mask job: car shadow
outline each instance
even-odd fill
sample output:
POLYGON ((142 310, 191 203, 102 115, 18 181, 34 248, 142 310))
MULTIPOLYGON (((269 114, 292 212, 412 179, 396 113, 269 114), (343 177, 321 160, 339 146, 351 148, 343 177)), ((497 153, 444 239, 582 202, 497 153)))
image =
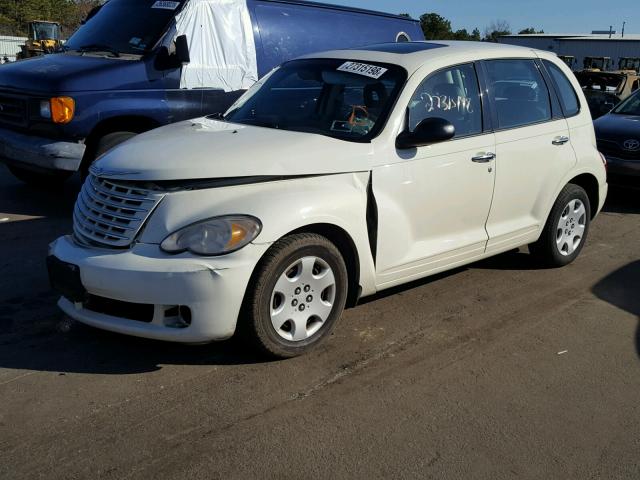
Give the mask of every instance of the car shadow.
POLYGON ((2 193, 2 204, 0 208, 0 212, 11 215, 35 217, 60 218, 71 217, 74 205, 81 186, 81 181, 78 173, 64 183, 55 187, 49 188, 32 187, 14 179, 8 171, 5 165, 0 164, 0 169, 4 170, 0 174, 2 193))
POLYGON ((636 260, 615 271, 598 282, 592 289, 592 291, 596 297, 613 305, 638 317, 638 323, 635 335, 635 345, 637 354, 640 358, 640 260, 636 260))
POLYGON ((41 308, 34 312, 24 312, 18 308, 7 310, 3 306, 4 314, 14 312, 9 316, 0 316, 0 368, 8 369, 66 373, 84 373, 108 375, 125 375, 158 371, 165 365, 246 365, 270 361, 236 339, 203 345, 188 345, 150 340, 113 333, 93 328, 74 321, 57 311, 55 305, 57 297, 52 291, 40 295, 41 308), (24 313, 31 317, 26 323, 21 317, 24 313))

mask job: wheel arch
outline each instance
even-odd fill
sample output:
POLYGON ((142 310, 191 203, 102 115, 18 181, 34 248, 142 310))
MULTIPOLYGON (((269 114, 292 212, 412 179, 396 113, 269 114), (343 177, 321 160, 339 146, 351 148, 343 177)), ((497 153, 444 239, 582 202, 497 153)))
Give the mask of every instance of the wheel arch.
MULTIPOLYGON (((352 237, 342 228, 334 224, 326 223, 314 223, 299 227, 284 234, 279 238, 284 238, 288 236, 303 233, 312 233, 320 235, 326 238, 336 246, 344 259, 347 270, 348 278, 348 286, 346 307, 349 308, 356 306, 361 295, 360 276, 360 262, 356 245, 352 237)), ((264 257, 269 250, 267 250, 256 264, 248 284, 251 284, 261 265, 264 257)))
POLYGON ((583 173, 576 176, 567 182, 569 184, 574 184, 579 186, 584 189, 589 199, 591 207, 591 220, 595 217, 597 213, 599 202, 599 184, 597 178, 593 175, 589 173, 583 173))
POLYGON ((359 281, 360 275, 360 265, 357 248, 351 236, 343 229, 337 225, 325 223, 316 223, 301 227, 286 234, 285 236, 301 233, 313 233, 324 236, 336 246, 344 259, 348 275, 348 288, 346 308, 355 307, 360 297, 361 289, 359 281))
POLYGON ((150 117, 138 115, 123 115, 108 118, 101 121, 95 126, 85 140, 86 148, 81 164, 81 168, 87 168, 93 159, 98 142, 101 138, 108 134, 118 132, 133 132, 138 134, 163 126, 160 122, 150 117))

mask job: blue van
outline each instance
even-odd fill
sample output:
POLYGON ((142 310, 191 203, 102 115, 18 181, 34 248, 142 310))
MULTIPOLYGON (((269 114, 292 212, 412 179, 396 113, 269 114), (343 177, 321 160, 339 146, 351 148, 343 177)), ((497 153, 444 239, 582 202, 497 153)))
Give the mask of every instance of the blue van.
POLYGON ((419 23, 409 18, 371 11, 296 0, 110 0, 90 13, 85 22, 67 41, 62 52, 0 66, 0 157, 15 176, 28 183, 50 185, 63 181, 75 171, 85 172, 94 160, 113 146, 139 133, 176 121, 224 111, 250 86, 275 67, 292 58, 312 52, 392 41, 424 40, 419 23))

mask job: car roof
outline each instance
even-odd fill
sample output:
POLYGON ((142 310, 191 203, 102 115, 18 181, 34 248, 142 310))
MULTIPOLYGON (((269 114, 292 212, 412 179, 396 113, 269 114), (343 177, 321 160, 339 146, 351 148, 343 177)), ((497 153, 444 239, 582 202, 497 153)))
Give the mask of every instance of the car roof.
POLYGON ((432 40, 434 41, 402 42, 383 43, 348 49, 327 51, 306 55, 300 58, 308 59, 313 58, 333 58, 395 64, 404 67, 410 74, 432 59, 446 57, 450 58, 451 62, 465 62, 483 59, 508 58, 534 58, 538 57, 559 60, 555 54, 529 48, 488 42, 450 41, 432 40))

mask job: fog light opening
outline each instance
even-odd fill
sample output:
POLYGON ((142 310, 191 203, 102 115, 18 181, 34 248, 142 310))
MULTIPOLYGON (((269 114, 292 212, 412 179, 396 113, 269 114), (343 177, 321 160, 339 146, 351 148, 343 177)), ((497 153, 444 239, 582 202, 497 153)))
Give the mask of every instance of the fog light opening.
POLYGON ((191 311, 189 307, 185 306, 174 306, 166 309, 164 315, 164 323, 166 327, 180 329, 189 327, 191 324, 191 311))

